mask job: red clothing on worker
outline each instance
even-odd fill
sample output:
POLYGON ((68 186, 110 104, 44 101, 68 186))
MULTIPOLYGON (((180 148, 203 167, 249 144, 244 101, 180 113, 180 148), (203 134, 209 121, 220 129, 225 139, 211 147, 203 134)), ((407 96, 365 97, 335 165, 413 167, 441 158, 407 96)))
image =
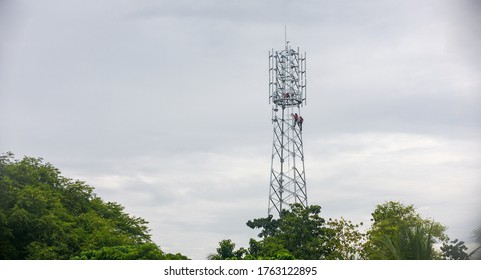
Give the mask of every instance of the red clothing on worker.
POLYGON ((298 121, 298 116, 296 112, 294 115, 293 113, 293 119, 294 119, 293 123, 293 127, 295 127, 295 126, 298 121))

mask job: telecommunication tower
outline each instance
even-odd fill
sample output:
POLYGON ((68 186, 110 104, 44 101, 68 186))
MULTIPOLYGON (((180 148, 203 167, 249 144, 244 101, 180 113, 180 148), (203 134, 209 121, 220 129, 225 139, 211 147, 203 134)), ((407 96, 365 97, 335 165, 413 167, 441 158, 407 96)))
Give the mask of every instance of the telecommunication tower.
POLYGON ((268 215, 278 214, 284 209, 288 209, 290 204, 299 203, 305 207, 307 206, 307 194, 304 164, 304 156, 302 134, 302 118, 300 109, 306 104, 306 54, 299 54, 299 48, 294 51, 287 40, 283 51, 269 51, 269 104, 273 103, 272 110, 273 138, 269 194, 268 215))

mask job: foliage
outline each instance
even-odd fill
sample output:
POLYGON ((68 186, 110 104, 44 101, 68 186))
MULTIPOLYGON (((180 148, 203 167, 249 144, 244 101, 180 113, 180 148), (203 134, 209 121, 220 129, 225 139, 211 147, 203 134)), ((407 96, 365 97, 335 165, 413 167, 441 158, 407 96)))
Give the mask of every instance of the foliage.
POLYGON ((481 258, 481 226, 474 231, 474 236, 476 244, 477 242, 477 247, 468 255, 469 259, 475 259, 480 260, 481 258))
POLYGON ((365 241, 366 234, 359 231, 359 227, 363 225, 363 223, 357 224, 353 224, 352 222, 341 217, 340 219, 329 219, 327 224, 335 233, 334 241, 336 240, 335 246, 335 250, 337 259, 348 260, 358 259, 362 258, 363 254, 363 245, 365 241))
POLYGON ((223 240, 219 242, 219 248, 216 249, 217 253, 216 254, 212 254, 208 256, 208 259, 213 260, 233 260, 242 259, 244 254, 245 254, 245 250, 242 248, 238 249, 240 250, 235 251, 235 243, 234 243, 229 239, 225 240, 223 240))
POLYGON ((448 243, 447 241, 446 241, 441 248, 442 254, 444 258, 444 259, 451 260, 465 260, 469 259, 469 256, 465 251, 469 250, 468 249, 464 241, 458 241, 458 239, 453 240, 448 243))
POLYGON ((248 248, 235 249, 235 244, 230 240, 222 240, 216 250, 217 254, 211 254, 208 258, 214 260, 236 259, 253 260, 257 259, 270 260, 314 259, 334 259, 335 241, 334 243, 335 232, 326 226, 324 219, 320 217, 320 206, 310 206, 306 208, 299 204, 292 204, 290 210, 285 210, 281 212, 279 219, 274 219, 272 215, 265 218, 261 218, 247 221, 247 224, 250 228, 262 230, 258 235, 262 239, 258 241, 254 239, 250 239, 248 248))
POLYGON ((260 241, 256 241, 255 239, 250 239, 248 252, 245 259, 272 260, 292 260, 297 258, 293 254, 286 249, 282 243, 280 243, 278 239, 274 237, 268 237, 260 241))
POLYGON ((0 157, 0 259, 40 259, 105 258, 109 257, 130 258, 136 257, 143 258, 150 256, 157 258, 161 257, 161 251, 152 242, 147 223, 144 219, 131 216, 124 212, 124 207, 114 202, 105 202, 93 193, 93 188, 80 181, 75 181, 61 176, 60 171, 49 163, 44 163, 42 158, 25 157, 21 160, 14 160, 12 153, 8 153, 0 157))
POLYGON ((281 213, 280 218, 279 231, 273 236, 278 238, 282 245, 297 259, 332 259, 335 250, 334 243, 335 232, 326 226, 325 219, 320 217, 321 207, 317 205, 309 206, 305 208, 298 204, 293 204, 290 211, 285 210, 281 213))
MULTIPOLYGON (((316 205, 304 207, 299 204, 291 204, 291 209, 282 211, 278 220, 271 216, 247 221, 249 228, 261 230, 258 236, 260 240, 250 239, 248 249, 241 248, 236 251, 235 244, 230 240, 224 240, 220 242, 216 254, 212 254, 209 259, 279 260, 300 259, 335 259, 348 260, 352 259, 397 260, 467 259, 480 250, 481 246, 476 249, 469 255, 465 252, 467 248, 462 241, 455 240, 448 244, 449 239, 445 233, 446 228, 435 220, 422 218, 415 210, 414 205, 404 205, 399 202, 390 201, 377 206, 372 214, 372 225, 366 233, 360 231, 362 224, 354 224, 350 221, 343 218, 337 219, 330 219, 326 222, 320 215, 321 207, 316 205), (441 251, 436 250, 434 245, 444 241, 441 251)), ((481 245, 481 228, 475 232, 477 240, 481 245)))
POLYGON ((436 241, 433 237, 434 223, 433 221, 430 225, 418 225, 411 227, 403 226, 400 231, 399 246, 397 249, 397 255, 399 259, 425 260, 436 259, 440 257, 434 252, 436 251, 432 248, 436 241))
POLYGON ((116 246, 110 247, 104 247, 97 250, 92 250, 83 252, 78 256, 73 259, 82 260, 187 260, 188 258, 180 254, 165 254, 158 246, 153 243, 145 243, 137 245, 116 246))
POLYGON ((390 201, 378 206, 372 214, 372 218, 373 223, 367 233, 367 241, 364 246, 364 257, 368 259, 437 259, 441 257, 433 248, 434 244, 439 241, 446 241, 447 237, 444 232, 446 228, 441 224, 431 220, 421 218, 419 214, 415 212, 413 205, 404 205, 398 202, 390 201))

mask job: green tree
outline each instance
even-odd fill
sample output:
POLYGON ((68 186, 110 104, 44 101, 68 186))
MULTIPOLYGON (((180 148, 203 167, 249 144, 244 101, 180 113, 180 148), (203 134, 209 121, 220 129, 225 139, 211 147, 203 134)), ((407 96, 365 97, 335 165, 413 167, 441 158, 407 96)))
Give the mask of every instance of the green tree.
POLYGON ((256 219, 246 222, 248 226, 254 229, 262 229, 258 236, 264 239, 257 243, 251 242, 249 250, 250 254, 258 258, 274 258, 316 259, 335 259, 335 231, 326 226, 325 219, 320 217, 321 207, 316 205, 305 207, 299 204, 292 204, 290 210, 283 210, 280 214, 279 219, 275 219, 271 216, 264 218, 256 219))
POLYGON ((367 233, 367 241, 364 245, 364 257, 368 259, 436 259, 441 258, 441 254, 437 252, 433 249, 433 245, 438 242, 447 240, 445 233, 445 227, 439 223, 429 219, 423 219, 415 210, 413 205, 404 205, 398 202, 391 201, 377 206, 372 215, 372 219, 373 223, 367 233))
POLYGON ((363 225, 363 223, 357 224, 353 224, 352 222, 341 217, 340 219, 329 219, 327 224, 335 233, 335 238, 333 238, 337 241, 335 244, 335 252, 338 259, 346 260, 361 259, 363 256, 363 246, 365 242, 366 234, 361 232, 358 228, 363 225))
POLYGON ((245 256, 244 259, 265 260, 294 260, 295 256, 285 248, 278 238, 270 236, 263 239, 264 240, 257 241, 251 238, 249 242, 249 247, 245 256))
POLYGON ((242 259, 244 256, 246 252, 244 248, 240 248, 239 250, 235 250, 235 243, 234 243, 229 239, 225 240, 223 240, 219 242, 219 246, 216 250, 217 254, 212 254, 208 256, 208 259, 213 260, 235 260, 242 259))
POLYGON ((265 218, 260 218, 248 221, 246 225, 253 229, 260 229, 258 236, 261 240, 250 239, 248 249, 243 248, 235 249, 235 244, 230 240, 221 240, 215 254, 208 255, 208 259, 214 260, 237 259, 251 260, 255 259, 272 260, 315 259, 336 259, 336 236, 334 230, 328 227, 324 219, 320 217, 320 206, 313 205, 306 208, 299 204, 292 204, 290 210, 285 210, 280 213, 279 219, 274 219, 272 215, 265 218))
POLYGON ((442 244, 444 245, 441 247, 442 254, 444 258, 444 259, 451 260, 465 260, 469 259, 469 255, 466 252, 468 249, 464 241, 461 241, 457 239, 454 240, 449 242, 448 241, 450 240, 448 240, 442 244))
POLYGON ((180 254, 165 254, 156 244, 152 243, 142 243, 144 244, 134 245, 117 246, 109 247, 103 247, 97 250, 91 250, 83 252, 78 256, 73 259, 82 260, 187 260, 188 258, 180 254))
POLYGON ((134 256, 158 256, 161 250, 155 251, 147 223, 144 219, 132 216, 124 212, 124 207, 116 203, 104 201, 93 193, 93 188, 82 182, 63 177, 58 169, 38 158, 25 157, 21 160, 15 160, 12 153, 8 153, 0 157, 0 259, 69 259, 74 258, 95 252, 99 256, 114 256, 114 252, 125 252, 129 259, 134 256), (146 254, 148 248, 153 254, 146 254))

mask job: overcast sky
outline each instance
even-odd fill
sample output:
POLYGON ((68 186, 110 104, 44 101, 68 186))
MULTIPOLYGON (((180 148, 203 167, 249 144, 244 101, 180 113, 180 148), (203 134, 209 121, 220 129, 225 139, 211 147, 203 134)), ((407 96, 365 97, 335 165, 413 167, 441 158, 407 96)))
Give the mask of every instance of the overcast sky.
POLYGON ((284 25, 291 45, 307 53, 307 105, 302 109, 306 174, 309 204, 321 205, 324 218, 345 218, 370 224, 370 214, 377 205, 392 200, 414 205, 422 217, 430 217, 447 226, 449 236, 470 242, 473 230, 479 226, 481 175, 481 3, 475 0, 323 1, 191 0, 169 1, 128 1, 0 0, 0 153, 12 151, 18 159, 25 155, 43 158, 61 170, 64 176, 85 181, 105 200, 121 203, 128 213, 148 219, 154 240, 164 251, 184 254, 194 259, 202 259, 214 252, 220 240, 230 238, 239 246, 247 246, 249 239, 259 233, 245 226, 246 220, 267 216, 272 137, 271 106, 268 102, 268 50, 284 48, 284 25))

